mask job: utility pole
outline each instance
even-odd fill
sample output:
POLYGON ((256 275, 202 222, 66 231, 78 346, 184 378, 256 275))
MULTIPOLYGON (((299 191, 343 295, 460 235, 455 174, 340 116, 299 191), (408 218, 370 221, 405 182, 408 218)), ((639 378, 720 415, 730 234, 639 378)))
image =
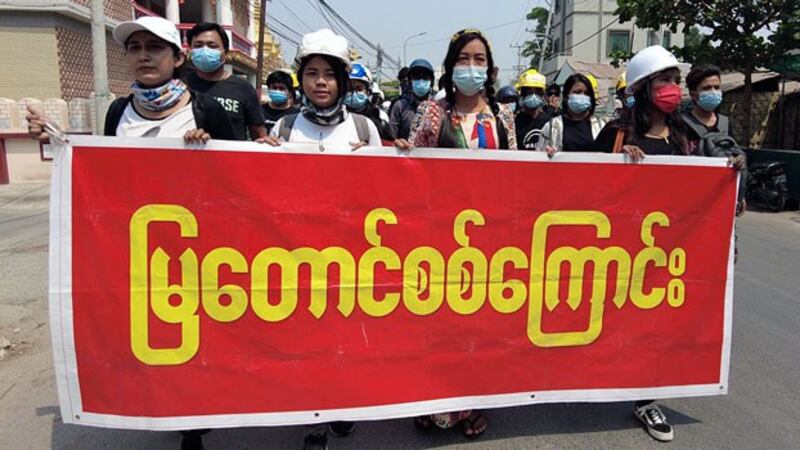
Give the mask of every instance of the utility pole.
POLYGON ((92 0, 91 11, 92 22, 91 29, 93 70, 95 101, 95 109, 96 115, 94 119, 95 130, 95 134, 103 134, 105 117, 110 101, 110 94, 108 82, 106 50, 106 36, 105 17, 103 0, 92 0))
POLYGON ((603 15, 604 17, 603 2, 605 0, 598 0, 599 4, 598 22, 597 39, 597 49, 596 62, 601 64, 602 60, 602 49, 603 37, 601 32, 603 24, 603 15))
POLYGON ((514 68, 516 72, 516 79, 521 75, 524 68, 521 64, 522 49, 525 47, 521 44, 509 44, 510 48, 516 49, 517 57, 517 64, 514 68))
POLYGON ((378 43, 377 56, 376 64, 377 68, 376 74, 375 75, 376 81, 380 86, 381 78, 381 72, 383 64, 383 51, 380 45, 380 43, 378 43))
POLYGON ((261 0, 259 23, 259 36, 258 47, 257 62, 256 87, 258 98, 261 98, 261 94, 263 79, 264 48, 264 42, 266 15, 266 6, 267 0, 261 0))
POLYGON ((541 47, 539 58, 538 70, 540 73, 544 73, 543 68, 544 61, 548 46, 548 40, 550 36, 555 4, 556 2, 555 0, 551 0, 550 3, 548 15, 547 24, 545 29, 545 33, 543 37, 543 43, 541 47))

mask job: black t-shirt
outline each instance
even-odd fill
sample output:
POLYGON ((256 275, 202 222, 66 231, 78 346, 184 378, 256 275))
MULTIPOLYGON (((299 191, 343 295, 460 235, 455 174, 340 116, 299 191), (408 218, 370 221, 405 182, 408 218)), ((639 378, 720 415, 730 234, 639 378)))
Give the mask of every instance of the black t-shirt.
POLYGON ((516 115, 515 122, 518 149, 523 150, 533 150, 541 135, 541 131, 545 124, 549 122, 552 117, 545 112, 534 118, 532 115, 525 112, 520 112, 516 115))
POLYGON ((237 140, 248 140, 248 126, 264 124, 264 118, 256 90, 246 80, 234 75, 219 81, 209 81, 201 79, 195 72, 190 72, 187 78, 187 83, 191 89, 204 93, 213 97, 223 106, 233 125, 237 140))
POLYGON ((675 140, 670 137, 666 138, 652 138, 647 136, 637 139, 637 144, 646 155, 682 155, 682 150, 681 145, 675 140))
POLYGON ((580 151, 585 152, 594 150, 594 141, 591 128, 591 122, 589 118, 579 121, 574 121, 567 118, 567 116, 563 116, 563 126, 562 151, 580 151))
POLYGON ((609 153, 613 151, 614 145, 617 137, 617 133, 620 128, 628 128, 629 126, 624 122, 620 120, 613 120, 607 123, 601 130, 594 142, 594 150, 600 152, 605 152, 609 153))
POLYGON ((299 113, 300 111, 299 107, 294 106, 284 109, 276 109, 271 107, 269 103, 262 105, 263 114, 265 118, 265 123, 268 134, 280 118, 290 114, 299 113))

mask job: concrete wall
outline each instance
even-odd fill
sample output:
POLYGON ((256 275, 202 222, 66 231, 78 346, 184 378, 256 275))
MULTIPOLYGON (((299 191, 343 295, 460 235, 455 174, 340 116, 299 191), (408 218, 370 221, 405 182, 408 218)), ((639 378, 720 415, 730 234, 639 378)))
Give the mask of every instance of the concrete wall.
POLYGON ((27 137, 25 138, 19 138, 5 139, 4 143, 6 151, 6 156, 9 169, 9 183, 40 182, 49 180, 52 168, 52 163, 48 161, 42 161, 41 156, 39 143, 27 137))
POLYGON ((58 63, 58 53, 55 28, 6 27, 0 26, 0 97, 4 97, 16 99, 26 97, 48 98, 61 96, 58 63))

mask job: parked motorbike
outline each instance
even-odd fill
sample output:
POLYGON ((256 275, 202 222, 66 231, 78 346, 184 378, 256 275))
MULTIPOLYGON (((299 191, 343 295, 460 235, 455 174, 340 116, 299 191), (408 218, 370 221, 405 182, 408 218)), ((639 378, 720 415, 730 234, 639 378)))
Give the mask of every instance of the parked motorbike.
POLYGON ((747 195, 748 201, 753 201, 761 204, 769 210, 773 212, 778 212, 784 209, 788 195, 786 170, 787 162, 773 162, 753 163, 748 167, 747 188, 747 195))

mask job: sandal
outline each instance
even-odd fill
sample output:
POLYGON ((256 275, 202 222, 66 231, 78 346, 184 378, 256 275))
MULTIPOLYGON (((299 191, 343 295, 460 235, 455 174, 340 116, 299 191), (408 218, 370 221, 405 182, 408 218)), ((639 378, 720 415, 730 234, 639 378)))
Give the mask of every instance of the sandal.
POLYGON ((416 428, 420 431, 427 431, 431 429, 434 425, 433 421, 429 415, 420 416, 414 417, 414 424, 416 428))
POLYGON ((488 427, 488 424, 483 415, 478 411, 472 411, 468 418, 462 419, 463 435, 469 439, 475 439, 485 432, 488 427))

